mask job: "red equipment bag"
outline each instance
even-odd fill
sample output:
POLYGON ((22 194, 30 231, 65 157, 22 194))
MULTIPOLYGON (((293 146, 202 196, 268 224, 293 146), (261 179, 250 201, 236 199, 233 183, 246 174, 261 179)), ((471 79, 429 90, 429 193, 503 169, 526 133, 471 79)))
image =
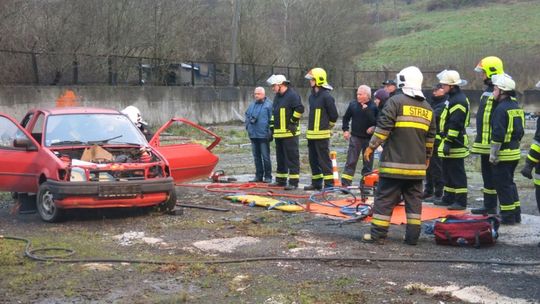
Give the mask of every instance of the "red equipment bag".
POLYGON ((445 218, 435 222, 434 229, 435 239, 437 244, 442 245, 471 246, 478 247, 495 244, 498 237, 498 229, 501 221, 496 216, 484 215, 472 215, 464 214, 462 215, 449 215, 445 218))

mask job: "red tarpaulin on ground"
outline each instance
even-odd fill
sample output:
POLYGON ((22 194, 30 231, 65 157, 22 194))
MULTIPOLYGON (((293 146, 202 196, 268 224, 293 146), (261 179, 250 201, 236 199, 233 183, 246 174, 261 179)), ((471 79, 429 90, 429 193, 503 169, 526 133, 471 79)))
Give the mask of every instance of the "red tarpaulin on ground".
MULTIPOLYGON (((462 214, 467 213, 467 211, 457 210, 449 210, 444 207, 440 207, 424 203, 422 209, 421 221, 431 220, 444 217, 450 214, 462 214)), ((348 219, 352 217, 339 212, 341 208, 325 206, 313 203, 311 203, 309 209, 310 212, 315 213, 329 215, 348 219)), ((405 224, 406 222, 405 206, 399 205, 394 208, 391 220, 391 224, 405 224)), ((351 200, 341 200, 331 201, 332 204, 343 207, 351 204, 351 200)), ((374 201, 370 197, 367 202, 370 204, 374 201)), ((350 206, 351 207, 357 206, 356 203, 350 206)), ((369 221, 370 217, 366 220, 369 221)))

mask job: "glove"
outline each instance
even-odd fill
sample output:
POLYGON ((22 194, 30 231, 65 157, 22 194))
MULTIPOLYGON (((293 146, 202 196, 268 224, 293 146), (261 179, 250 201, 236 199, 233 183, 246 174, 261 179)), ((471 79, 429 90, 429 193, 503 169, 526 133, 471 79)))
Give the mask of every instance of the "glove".
POLYGON ((449 156, 450 154, 450 145, 446 140, 443 145, 443 155, 445 156, 449 156))
POLYGON ((532 170, 534 166, 534 164, 527 159, 525 163, 525 165, 523 169, 521 170, 521 174, 525 177, 529 179, 532 179, 532 170))
POLYGON ((273 141, 273 130, 270 130, 268 134, 268 141, 271 142, 273 141))
POLYGON ((373 148, 369 147, 367 147, 364 152, 363 157, 364 155, 364 160, 366 161, 370 161, 371 159, 371 157, 373 153, 373 148))
POLYGON ((492 143, 491 146, 490 152, 489 161, 491 164, 496 165, 499 163, 499 158, 498 156, 501 145, 500 143, 492 143))
POLYGON ((287 129, 292 133, 293 133, 294 136, 297 130, 297 125, 292 123, 290 124, 289 124, 287 129))

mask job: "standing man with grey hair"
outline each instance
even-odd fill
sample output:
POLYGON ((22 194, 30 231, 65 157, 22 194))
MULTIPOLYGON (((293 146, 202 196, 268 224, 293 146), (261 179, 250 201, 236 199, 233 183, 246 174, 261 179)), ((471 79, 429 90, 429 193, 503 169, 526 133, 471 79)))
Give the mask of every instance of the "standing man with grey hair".
POLYGON ((272 101, 265 96, 265 90, 261 86, 254 89, 254 96, 255 100, 251 103, 245 113, 245 126, 251 142, 253 156, 256 170, 255 177, 251 182, 259 182, 272 183, 272 173, 270 155, 270 142, 272 139, 272 135, 270 129, 270 124, 272 113, 272 101))
POLYGON ((267 83, 271 86, 275 96, 273 106, 272 124, 271 128, 275 141, 277 166, 275 183, 271 186, 283 186, 285 190, 294 190, 298 188, 300 173, 299 142, 299 137, 300 133, 299 122, 304 110, 300 97, 293 89, 289 87, 289 82, 284 75, 277 74, 268 78, 267 83))
MULTIPOLYGON (((344 139, 349 141, 349 145, 347 154, 347 158, 341 181, 343 186, 350 186, 353 180, 360 154, 364 155, 365 149, 368 147, 371 136, 375 128, 377 118, 379 111, 376 104, 371 99, 371 88, 366 85, 360 85, 357 90, 356 96, 356 100, 351 101, 343 117, 343 125, 342 127, 344 139), (349 127, 352 119, 352 128, 349 127)), ((363 167, 361 173, 364 174, 372 171, 373 161, 373 156, 368 159, 363 161, 363 167)))

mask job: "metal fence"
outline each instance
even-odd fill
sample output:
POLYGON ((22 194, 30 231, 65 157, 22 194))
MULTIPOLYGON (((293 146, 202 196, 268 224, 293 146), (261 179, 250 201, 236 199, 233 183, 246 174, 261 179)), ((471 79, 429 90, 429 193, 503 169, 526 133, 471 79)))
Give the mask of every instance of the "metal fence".
MULTIPOLYGON (((209 62, 126 56, 75 54, 0 50, 0 61, 2 65, 0 72, 0 85, 138 85, 173 86, 265 86, 267 78, 273 74, 284 74, 291 82, 294 87, 305 87, 309 83, 303 78, 308 70, 299 67, 262 65, 253 64, 209 62)), ((378 88, 383 80, 395 78, 396 71, 372 71, 327 69, 329 81, 334 87, 355 88, 363 83, 378 88)), ((424 72, 425 84, 435 83, 436 72, 424 72)))

